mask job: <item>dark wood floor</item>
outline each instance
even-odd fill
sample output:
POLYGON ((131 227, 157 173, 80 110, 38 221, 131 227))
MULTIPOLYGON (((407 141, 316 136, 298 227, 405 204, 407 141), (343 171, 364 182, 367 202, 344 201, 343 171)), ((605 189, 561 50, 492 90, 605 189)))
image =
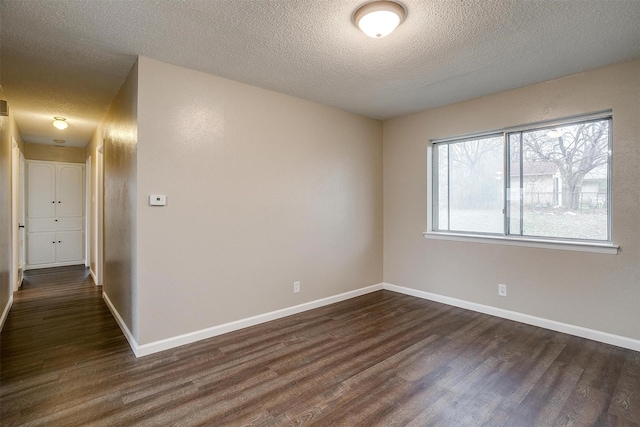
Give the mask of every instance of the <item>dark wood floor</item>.
POLYGON ((84 267, 28 271, 22 290, 15 294, 15 302, 1 334, 0 397, 0 424, 57 426, 92 425, 118 426, 129 425, 222 425, 461 426, 638 426, 640 422, 640 353, 386 291, 379 292, 168 351, 136 359, 101 298, 101 289, 93 285, 84 267))

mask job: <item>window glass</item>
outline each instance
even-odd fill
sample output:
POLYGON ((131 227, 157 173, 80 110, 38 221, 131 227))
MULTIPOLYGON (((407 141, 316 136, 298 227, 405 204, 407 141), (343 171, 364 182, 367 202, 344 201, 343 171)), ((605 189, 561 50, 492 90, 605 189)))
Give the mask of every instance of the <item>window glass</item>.
MULTIPOLYGON (((608 206, 609 120, 598 120, 550 128, 515 133, 509 135, 509 140, 521 139, 519 163, 512 162, 512 171, 515 163, 519 172, 510 175, 510 186, 523 189, 520 210, 523 219, 521 231, 510 227, 512 233, 528 236, 591 240, 608 240, 608 206)), ((516 215, 512 200, 510 211, 512 218, 516 215)), ((511 143, 510 150, 515 146, 511 143)))
POLYGON ((450 143, 438 148, 438 190, 440 201, 438 209, 440 213, 439 229, 453 231, 487 233, 502 233, 504 229, 503 211, 503 150, 503 137, 498 135, 489 137, 450 143), (442 217, 448 218, 448 225, 441 221, 442 217))
POLYGON ((610 175, 611 117, 570 123, 559 126, 539 128, 436 143, 433 152, 433 230, 439 231, 582 240, 610 241, 610 175))
POLYGON ((436 193, 439 195, 437 206, 438 216, 438 223, 437 228, 444 230, 449 230, 449 185, 448 181, 449 167, 449 144, 444 144, 439 146, 438 147, 437 158, 439 166, 436 168, 438 175, 438 189, 436 193))

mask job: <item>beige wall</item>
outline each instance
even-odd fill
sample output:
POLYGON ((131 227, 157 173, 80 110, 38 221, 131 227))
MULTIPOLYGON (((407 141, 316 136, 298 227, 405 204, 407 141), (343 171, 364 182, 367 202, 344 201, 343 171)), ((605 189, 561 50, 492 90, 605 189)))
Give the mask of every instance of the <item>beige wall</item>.
POLYGON ((29 143, 25 143, 25 158, 29 160, 36 160, 62 162, 77 163, 85 163, 85 148, 73 147, 57 146, 29 143))
POLYGON ((12 118, 0 116, 0 315, 4 312, 9 302, 12 290, 10 281, 11 257, 12 248, 11 235, 11 144, 10 122, 12 118))
POLYGON ((382 279, 382 129, 379 121, 142 57, 139 61, 139 83, 137 169, 137 202, 139 345, 380 283, 382 279), (167 207, 149 207, 149 194, 167 194, 167 207), (302 281, 302 292, 294 295, 291 287, 296 280, 302 281))
MULTIPOLYGON (((12 137, 14 138, 20 150, 24 150, 24 144, 22 140, 20 132, 14 119, 11 114, 11 108, 9 104, 10 116, 0 116, 0 316, 5 312, 13 291, 11 281, 12 256, 15 250, 13 244, 12 233, 14 230, 12 222, 12 201, 11 197, 12 189, 12 137)), ((0 99, 4 99, 1 87, 0 89, 0 99)))
POLYGON ((389 283, 536 316, 640 340, 640 225, 638 213, 640 199, 640 60, 626 63, 515 90, 505 92, 384 122, 384 280, 389 283), (426 231, 427 184, 426 149, 429 140, 600 111, 613 109, 613 241, 621 247, 619 255, 613 255, 425 239, 421 233, 426 231), (508 297, 502 298, 497 295, 497 283, 508 284, 508 297))
MULTIPOLYGON (((137 340, 136 307, 136 164, 137 129, 136 125, 138 78, 137 64, 135 64, 112 103, 105 117, 88 144, 88 154, 95 160, 95 150, 100 145, 100 141, 104 141, 104 273, 102 280, 103 289, 133 335, 137 340)), ((92 164, 92 180, 96 179, 97 168, 92 164)))

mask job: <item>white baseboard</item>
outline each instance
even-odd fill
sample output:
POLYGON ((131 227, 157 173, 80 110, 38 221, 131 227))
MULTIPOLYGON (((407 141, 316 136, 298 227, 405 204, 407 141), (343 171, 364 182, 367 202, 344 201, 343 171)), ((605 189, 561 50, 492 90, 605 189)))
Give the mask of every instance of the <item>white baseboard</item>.
POLYGON ((83 267, 85 263, 83 259, 83 261, 71 261, 67 262, 53 263, 37 265, 26 265, 25 267, 25 271, 28 270, 33 270, 49 268, 67 266, 83 265, 83 267))
POLYGON ((640 351, 640 340, 621 336, 560 322, 503 309, 467 301, 445 296, 386 283, 383 283, 383 288, 387 290, 466 309, 543 328, 601 342, 636 351, 640 351))
POLYGON ((106 294, 103 292, 103 297, 117 321, 132 349, 136 357, 140 357, 220 335, 303 312, 353 298, 383 289, 383 284, 378 284, 329 297, 251 317, 215 326, 173 337, 141 345, 138 344, 106 294))
POLYGON ((104 300, 111 312, 123 333, 134 353, 136 357, 140 357, 137 351, 138 345, 133 335, 120 315, 110 300, 107 294, 103 290, 102 295, 104 300))
POLYGON ((13 294, 11 291, 9 298, 9 299, 4 309, 0 318, 0 331, 1 331, 7 318, 13 302, 13 294))
MULTIPOLYGON (((104 291, 102 296, 124 334, 136 357, 141 357, 187 344, 246 328, 353 298, 383 289, 474 311, 543 328, 629 349, 640 352, 640 340, 625 337, 569 324, 454 298, 386 283, 382 283, 333 296, 235 321, 145 344, 139 345, 104 291)), ((12 299, 3 313, 2 323, 5 319, 11 304, 12 299)))
POLYGON ((95 274, 93 270, 89 267, 89 271, 95 285, 97 286, 98 284, 97 276, 95 274))

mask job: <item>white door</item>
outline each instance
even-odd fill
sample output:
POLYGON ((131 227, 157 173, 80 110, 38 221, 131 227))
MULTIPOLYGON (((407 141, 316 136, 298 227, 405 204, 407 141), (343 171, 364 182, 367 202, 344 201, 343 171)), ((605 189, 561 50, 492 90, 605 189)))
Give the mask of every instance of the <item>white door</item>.
POLYGON ((28 179, 27 184, 27 268, 43 268, 64 265, 75 265, 84 263, 84 171, 84 164, 62 163, 35 161, 28 161, 27 166, 28 179))
POLYGON ((56 233, 56 262, 60 263, 64 263, 77 261, 79 262, 83 261, 84 257, 83 233, 79 231, 73 231, 69 232, 60 232, 56 233))
POLYGON ((38 233, 28 233, 28 246, 27 244, 28 249, 27 258, 30 265, 52 264, 56 262, 56 232, 40 232, 38 233))
POLYGON ((79 165, 71 165, 57 164, 56 187, 57 218, 70 217, 83 217, 83 199, 84 201, 83 184, 84 178, 83 171, 83 167, 79 165))
POLYGON ((28 193, 27 198, 28 207, 27 216, 30 218, 44 218, 55 217, 56 209, 56 181, 55 177, 56 173, 56 165, 52 163, 28 162, 27 167, 28 193))
POLYGON ((26 179, 25 175, 26 163, 25 158, 22 152, 20 152, 19 169, 19 186, 19 229, 19 282, 21 284, 26 262, 26 233, 25 229, 26 219, 25 214, 26 210, 25 197, 25 183, 26 179))
POLYGON ((23 265, 21 261, 23 234, 23 226, 24 222, 22 210, 23 205, 22 198, 22 189, 21 158, 23 158, 15 138, 12 137, 12 154, 11 177, 11 202, 12 206, 11 213, 11 264, 10 279, 12 291, 17 291, 22 281, 22 275, 23 265))

